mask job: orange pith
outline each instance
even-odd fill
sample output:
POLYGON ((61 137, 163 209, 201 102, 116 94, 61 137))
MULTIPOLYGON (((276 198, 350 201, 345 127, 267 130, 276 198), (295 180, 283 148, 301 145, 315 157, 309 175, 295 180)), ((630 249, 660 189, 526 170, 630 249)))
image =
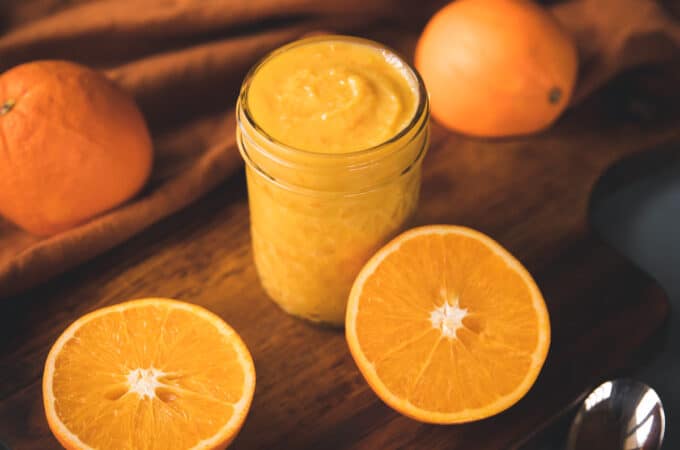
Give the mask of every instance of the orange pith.
POLYGON ((202 449, 225 448, 237 434, 244 421, 252 399, 255 383, 255 373, 251 356, 236 332, 217 316, 198 306, 168 299, 145 299, 123 303, 95 311, 77 320, 55 342, 47 358, 43 380, 43 398, 48 423, 56 438, 68 449, 202 449))
POLYGON ((489 237, 468 228, 442 225, 417 228, 400 235, 378 252, 362 269, 351 291, 347 310, 346 333, 349 347, 357 365, 369 384, 380 398, 399 412, 420 421, 432 423, 461 423, 485 418, 503 411, 521 399, 534 383, 546 358, 550 341, 550 327, 548 313, 542 296, 531 276, 513 256, 489 237))

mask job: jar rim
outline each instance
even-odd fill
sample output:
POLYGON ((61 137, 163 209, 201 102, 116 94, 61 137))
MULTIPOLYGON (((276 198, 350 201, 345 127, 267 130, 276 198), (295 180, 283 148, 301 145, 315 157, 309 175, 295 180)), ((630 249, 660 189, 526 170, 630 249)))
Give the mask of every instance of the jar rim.
MULTIPOLYGON (((378 190, 383 186, 389 184, 391 180, 385 180, 380 183, 366 187, 350 193, 343 191, 330 191, 308 188, 285 182, 278 178, 273 177, 251 160, 244 146, 240 145, 240 131, 237 129, 237 142, 239 142, 239 148, 246 161, 247 165, 252 168, 255 175, 263 178, 279 187, 288 191, 300 193, 319 195, 320 193, 332 196, 339 195, 346 197, 351 197, 363 195, 378 190)), ((411 172, 425 156, 429 142, 429 134, 419 148, 415 157, 411 163, 398 173, 397 177, 401 177, 411 172)))
POLYGON ((269 144, 286 153, 294 155, 302 155, 327 160, 339 160, 365 156, 378 152, 385 147, 398 142, 408 134, 420 121, 429 108, 429 98, 424 82, 418 71, 397 52, 384 44, 368 39, 354 36, 335 34, 327 34, 319 36, 313 36, 296 40, 280 47, 268 53, 253 65, 244 78, 238 100, 237 111, 243 114, 249 125, 269 144), (349 42, 370 47, 380 51, 385 56, 390 56, 397 59, 410 75, 417 86, 418 103, 413 115, 403 128, 389 138, 375 145, 350 152, 340 153, 322 153, 301 149, 282 142, 272 136, 259 125, 254 118, 249 108, 247 99, 250 85, 256 73, 269 61, 281 53, 296 47, 318 42, 335 42, 333 41, 349 42))

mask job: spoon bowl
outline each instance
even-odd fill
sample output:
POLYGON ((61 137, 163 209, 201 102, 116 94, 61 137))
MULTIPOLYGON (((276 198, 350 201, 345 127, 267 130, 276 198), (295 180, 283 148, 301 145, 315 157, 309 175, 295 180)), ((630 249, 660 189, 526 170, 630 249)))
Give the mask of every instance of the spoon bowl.
POLYGON ((568 435, 567 450, 660 450, 665 429, 665 415, 662 403, 656 392, 650 387, 643 383, 627 379, 618 379, 605 382, 593 390, 583 402, 575 417, 568 435))

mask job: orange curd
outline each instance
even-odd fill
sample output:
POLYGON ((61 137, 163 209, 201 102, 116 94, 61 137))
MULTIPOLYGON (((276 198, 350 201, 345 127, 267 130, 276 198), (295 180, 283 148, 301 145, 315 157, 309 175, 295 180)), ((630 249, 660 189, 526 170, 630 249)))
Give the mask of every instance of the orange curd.
POLYGON ((415 210, 419 195, 421 164, 429 139, 429 111, 427 95, 419 75, 394 52, 375 42, 344 36, 323 36, 300 40, 274 51, 253 68, 244 82, 237 107, 237 140, 246 165, 254 258, 262 285, 270 297, 289 313, 315 321, 336 325, 343 325, 347 299, 353 280, 363 265, 376 250, 402 229, 415 210))

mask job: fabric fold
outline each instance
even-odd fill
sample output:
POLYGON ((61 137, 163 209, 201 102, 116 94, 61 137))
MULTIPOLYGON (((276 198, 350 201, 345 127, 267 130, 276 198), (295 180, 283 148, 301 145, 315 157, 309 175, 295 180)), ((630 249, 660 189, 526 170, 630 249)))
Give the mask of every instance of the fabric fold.
MULTIPOLYGON (((430 16, 448 1, 367 0, 69 0, 4 0, 0 7, 0 72, 35 59, 70 59, 99 69, 135 96, 150 126, 154 140, 155 161, 152 176, 144 191, 133 200, 80 226, 50 238, 33 237, 0 218, 0 300, 23 291, 113 248, 156 222, 191 204, 242 167, 234 140, 235 122, 233 111, 241 82, 250 67, 270 50, 315 31, 326 30, 372 37, 380 35, 395 37, 385 43, 410 56, 416 37, 430 16)), ((662 61, 677 55, 680 39, 677 21, 657 3, 650 0, 569 0, 550 6, 557 17, 577 39, 583 64, 576 96, 579 101, 623 69, 639 64, 662 61)))

